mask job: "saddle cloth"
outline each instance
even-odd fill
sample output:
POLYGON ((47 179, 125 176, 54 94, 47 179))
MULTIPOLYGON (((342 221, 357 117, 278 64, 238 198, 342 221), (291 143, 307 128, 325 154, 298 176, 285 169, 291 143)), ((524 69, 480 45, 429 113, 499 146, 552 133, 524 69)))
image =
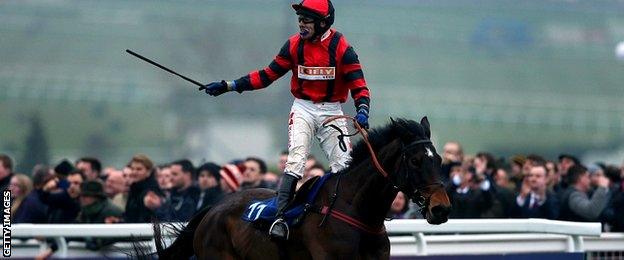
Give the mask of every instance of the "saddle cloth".
MULTIPOLYGON (((319 190, 328 179, 332 177, 333 173, 328 173, 321 177, 316 177, 306 181, 296 193, 295 197, 288 207, 283 217, 289 226, 295 226, 301 222, 302 216, 305 212, 306 203, 307 204, 311 205, 318 194, 319 190)), ((258 224, 267 223, 271 223, 275 220, 278 209, 277 201, 277 197, 273 197, 265 200, 252 200, 243 213, 241 219, 247 222, 258 224)))

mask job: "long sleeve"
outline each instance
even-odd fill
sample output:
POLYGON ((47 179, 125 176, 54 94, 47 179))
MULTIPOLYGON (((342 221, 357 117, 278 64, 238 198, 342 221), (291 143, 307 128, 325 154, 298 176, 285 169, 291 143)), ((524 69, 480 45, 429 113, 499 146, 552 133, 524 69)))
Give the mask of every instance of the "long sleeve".
POLYGON ((290 39, 283 46, 278 54, 272 62, 266 67, 260 70, 254 71, 234 81, 236 86, 235 90, 239 92, 250 90, 262 89, 268 86, 292 69, 294 65, 290 52, 290 39))
POLYGON ((608 189, 604 188, 597 188, 590 200, 585 193, 577 191, 572 192, 569 199, 568 204, 569 208, 575 213, 589 220, 596 220, 608 202, 609 198, 608 189))
POLYGON ((343 72, 344 74, 344 79, 350 91, 355 104, 356 110, 365 109, 368 114, 370 103, 370 92, 367 86, 358 56, 354 50, 350 45, 345 52, 342 59, 343 72))

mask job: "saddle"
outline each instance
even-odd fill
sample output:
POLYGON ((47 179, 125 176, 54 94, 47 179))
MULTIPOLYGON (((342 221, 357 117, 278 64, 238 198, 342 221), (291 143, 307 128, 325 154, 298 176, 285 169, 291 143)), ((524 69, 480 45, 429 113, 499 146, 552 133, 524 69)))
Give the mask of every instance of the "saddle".
MULTIPOLYGON (((294 197, 289 204, 284 214, 284 219, 291 228, 301 224, 307 212, 307 207, 313 203, 320 189, 327 180, 332 177, 333 173, 328 173, 321 177, 316 176, 305 182, 295 193, 294 197)), ((277 206, 277 197, 273 197, 265 200, 252 200, 240 218, 244 221, 252 223, 254 227, 263 231, 267 231, 272 223, 275 221, 278 209, 277 206)))

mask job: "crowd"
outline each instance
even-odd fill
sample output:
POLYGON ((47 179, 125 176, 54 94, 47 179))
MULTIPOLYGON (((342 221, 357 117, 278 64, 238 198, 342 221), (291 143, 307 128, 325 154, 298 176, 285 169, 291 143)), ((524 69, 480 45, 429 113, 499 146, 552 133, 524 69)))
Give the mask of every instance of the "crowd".
MULTIPOLYGON (((212 205, 229 193, 252 188, 276 189, 280 175, 269 171, 264 159, 252 157, 219 165, 211 162, 195 165, 188 158, 157 165, 146 155, 136 154, 122 167, 104 166, 97 158, 85 157, 73 162, 64 160, 53 167, 42 165, 35 166, 29 175, 13 172, 13 161, 8 155, 0 154, 0 190, 11 190, 11 223, 144 223, 157 219, 161 221, 187 221, 194 213, 212 205)), ((563 154, 554 161, 549 161, 538 155, 517 155, 507 160, 497 159, 489 153, 484 152, 471 156, 465 155, 459 142, 448 142, 443 147, 442 179, 446 183, 453 208, 449 218, 540 218, 579 221, 602 222, 604 231, 624 232, 624 163, 621 167, 599 163, 584 165, 573 155, 563 154)), ((418 209, 403 193, 399 193, 391 207, 388 218, 422 218, 418 209)), ((306 163, 306 169, 301 184, 311 177, 325 174, 326 169, 310 155, 306 163)), ((98 239, 84 238, 88 248, 97 249, 114 241, 110 239, 98 239)), ((283 172, 288 152, 282 152, 279 156, 276 172, 283 172)))
MULTIPOLYGON (((448 142, 443 146, 441 177, 447 185, 447 191, 453 207, 449 218, 540 218, 558 220, 589 222, 602 222, 603 231, 624 232, 624 162, 620 167, 599 162, 583 165, 575 156, 568 154, 561 154, 556 161, 550 161, 537 154, 517 155, 506 160, 501 158, 496 159, 491 153, 481 152, 473 156, 464 155, 461 144, 457 142, 448 142)), ((403 194, 399 194, 392 205, 391 214, 393 218, 422 218, 416 207, 408 205, 407 200, 403 194)))

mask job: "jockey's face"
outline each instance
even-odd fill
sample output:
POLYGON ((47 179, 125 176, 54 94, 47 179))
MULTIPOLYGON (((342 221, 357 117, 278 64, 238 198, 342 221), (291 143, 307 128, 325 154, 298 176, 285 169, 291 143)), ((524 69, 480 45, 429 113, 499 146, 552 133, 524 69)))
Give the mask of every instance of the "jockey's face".
MULTIPOLYGON (((315 28, 314 19, 308 16, 303 15, 299 15, 298 17, 300 33, 301 39, 306 40, 311 40, 315 33, 315 28)), ((320 25, 323 27, 325 26, 325 22, 321 21, 320 25)))

